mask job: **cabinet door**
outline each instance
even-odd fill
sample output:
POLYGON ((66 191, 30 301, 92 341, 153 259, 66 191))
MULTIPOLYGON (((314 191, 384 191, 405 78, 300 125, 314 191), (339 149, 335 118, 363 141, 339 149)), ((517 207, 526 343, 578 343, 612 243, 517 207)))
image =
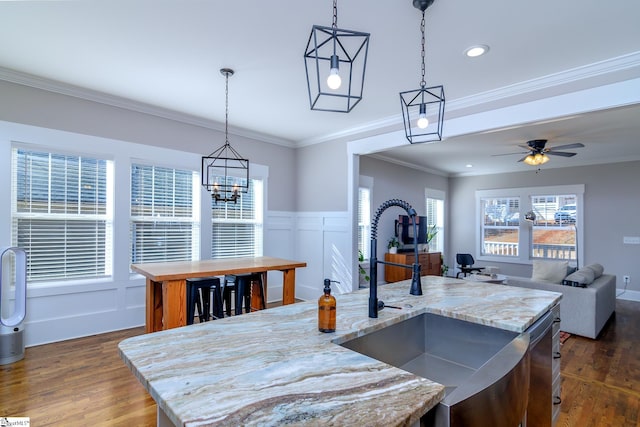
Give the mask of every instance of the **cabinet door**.
POLYGON ((441 252, 432 252, 428 253, 428 263, 426 271, 428 275, 432 275, 441 276, 441 252))
MULTIPOLYGON (((409 279, 411 276, 411 269, 400 267, 385 265, 385 281, 388 283, 396 282, 409 279)), ((400 264, 406 264, 410 262, 407 259, 407 255, 403 254, 395 254, 385 253, 385 261, 400 264)), ((411 257, 411 264, 413 261, 413 257, 411 257)))

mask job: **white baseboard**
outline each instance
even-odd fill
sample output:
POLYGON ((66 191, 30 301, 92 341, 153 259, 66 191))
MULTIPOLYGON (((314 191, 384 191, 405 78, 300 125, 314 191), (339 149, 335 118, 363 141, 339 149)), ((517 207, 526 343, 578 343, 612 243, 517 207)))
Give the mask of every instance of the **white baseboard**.
POLYGON ((621 289, 617 289, 616 292, 616 298, 622 300, 635 301, 640 302, 640 291, 625 290, 621 289))
POLYGON ((63 318, 55 318, 33 321, 25 323, 25 347, 29 347, 109 332, 143 326, 145 322, 145 306, 138 306, 117 311, 115 310, 107 312, 76 315, 63 318))

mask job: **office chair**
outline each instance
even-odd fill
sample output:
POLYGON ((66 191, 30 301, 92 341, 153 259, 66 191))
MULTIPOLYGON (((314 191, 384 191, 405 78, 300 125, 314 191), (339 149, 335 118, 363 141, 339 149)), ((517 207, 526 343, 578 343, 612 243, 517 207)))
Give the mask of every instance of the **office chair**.
POLYGON ((475 260, 471 254, 465 254, 457 253, 456 256, 456 262, 459 264, 458 267, 460 270, 456 275, 457 279, 462 272, 466 278, 466 276, 474 271, 481 272, 485 267, 473 267, 475 260))

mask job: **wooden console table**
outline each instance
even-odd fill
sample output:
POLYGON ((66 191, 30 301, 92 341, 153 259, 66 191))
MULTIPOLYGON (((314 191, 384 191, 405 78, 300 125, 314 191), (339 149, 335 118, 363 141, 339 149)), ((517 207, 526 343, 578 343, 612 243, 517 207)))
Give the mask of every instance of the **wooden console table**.
MULTIPOLYGON (((419 252, 418 256, 421 267, 421 276, 430 275, 441 276, 441 252, 419 252)), ((388 283, 411 279, 412 269, 387 265, 385 265, 385 281, 388 283)), ((395 254, 385 253, 385 261, 400 264, 413 265, 415 258, 414 252, 408 252, 395 254)))
POLYGON ((217 259, 213 260, 189 261, 135 264, 131 266, 132 270, 146 276, 146 333, 153 332, 186 325, 186 279, 193 278, 220 276, 228 274, 262 273, 265 297, 267 301, 267 290, 266 271, 283 271, 283 305, 295 303, 295 268, 307 266, 306 262, 302 262, 264 256, 262 257, 217 259))

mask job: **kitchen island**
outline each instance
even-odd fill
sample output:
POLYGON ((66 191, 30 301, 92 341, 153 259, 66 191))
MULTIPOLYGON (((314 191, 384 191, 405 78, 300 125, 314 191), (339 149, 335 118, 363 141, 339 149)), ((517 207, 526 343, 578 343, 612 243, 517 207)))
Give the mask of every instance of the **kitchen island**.
POLYGON ((386 303, 403 309, 384 308, 377 319, 368 318, 368 290, 335 296, 337 301, 337 324, 335 333, 325 334, 317 331, 317 302, 310 301, 154 333, 125 340, 119 346, 121 357, 158 404, 158 424, 186 426, 213 425, 411 425, 444 398, 444 386, 347 349, 338 344, 427 312, 516 332, 523 332, 560 300, 562 294, 425 275, 422 279, 423 296, 409 296, 410 281, 406 281, 380 286, 377 295, 386 303))

